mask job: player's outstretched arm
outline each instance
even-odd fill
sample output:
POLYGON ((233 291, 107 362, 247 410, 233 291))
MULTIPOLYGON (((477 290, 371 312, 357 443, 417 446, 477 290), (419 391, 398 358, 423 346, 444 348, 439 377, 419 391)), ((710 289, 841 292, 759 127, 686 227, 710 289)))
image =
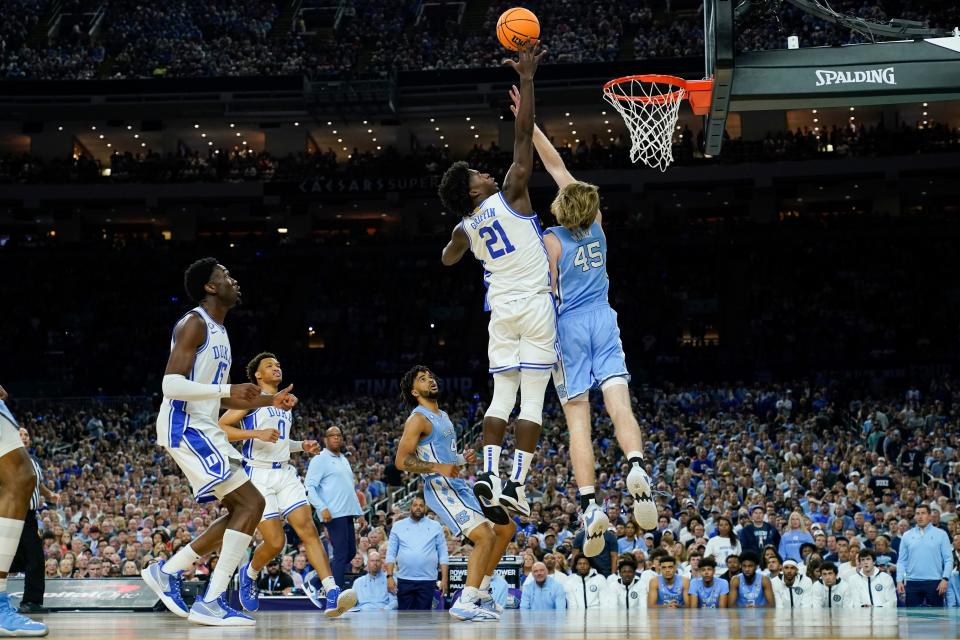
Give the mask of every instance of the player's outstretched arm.
POLYGON ((538 42, 529 43, 520 50, 518 60, 505 59, 504 64, 510 64, 520 77, 520 105, 515 122, 515 138, 513 162, 504 180, 503 188, 504 196, 511 207, 519 213, 527 215, 533 213, 532 206, 527 188, 533 167, 534 96, 533 80, 539 62, 545 51, 538 42))
MULTIPOLYGON (((555 181, 560 189, 576 180, 566 167, 559 153, 538 125, 534 125, 532 140, 538 155, 545 168, 555 181)), ((513 84, 510 92, 510 96, 513 103, 510 108, 514 115, 517 116, 521 100, 520 90, 513 84)))
POLYGON ((442 264, 445 266, 451 266, 460 261, 469 248, 469 239, 461 227, 457 225, 452 232, 451 239, 444 248, 442 254, 442 264))

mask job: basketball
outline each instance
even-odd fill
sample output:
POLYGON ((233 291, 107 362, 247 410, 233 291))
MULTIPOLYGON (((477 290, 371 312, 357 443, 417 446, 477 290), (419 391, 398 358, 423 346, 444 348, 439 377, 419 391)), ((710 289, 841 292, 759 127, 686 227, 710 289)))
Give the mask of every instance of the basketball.
POLYGON ((540 25, 536 15, 529 10, 521 7, 509 9, 502 14, 497 23, 497 38, 505 48, 516 52, 522 45, 531 40, 537 40, 540 35, 540 25))

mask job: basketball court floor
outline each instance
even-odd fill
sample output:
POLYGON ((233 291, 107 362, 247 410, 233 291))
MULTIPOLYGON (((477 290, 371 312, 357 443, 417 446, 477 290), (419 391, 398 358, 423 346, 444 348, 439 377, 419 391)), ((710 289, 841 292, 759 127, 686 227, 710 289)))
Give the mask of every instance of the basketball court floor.
POLYGON ((642 610, 634 612, 600 611, 536 612, 507 611, 499 622, 477 623, 455 622, 446 613, 382 612, 351 613, 338 620, 329 620, 318 612, 262 612, 254 628, 221 628, 196 626, 166 613, 153 614, 114 612, 78 613, 57 613, 38 617, 48 624, 51 638, 114 640, 145 640, 179 638, 267 638, 271 639, 332 637, 338 640, 418 639, 469 640, 474 638, 547 640, 551 639, 646 638, 661 640, 732 638, 836 638, 845 640, 875 638, 960 638, 960 608, 948 609, 919 609, 890 611, 808 609, 792 612, 788 610, 642 610))

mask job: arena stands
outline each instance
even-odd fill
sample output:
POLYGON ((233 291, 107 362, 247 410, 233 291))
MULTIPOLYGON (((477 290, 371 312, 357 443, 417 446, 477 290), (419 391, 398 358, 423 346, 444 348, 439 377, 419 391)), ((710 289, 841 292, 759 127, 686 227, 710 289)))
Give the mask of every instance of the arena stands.
MULTIPOLYGON (((44 0, 9 0, 8 19, 0 32, 0 77, 26 79, 61 79, 233 76, 303 74, 314 78, 380 76, 394 72, 498 66, 504 53, 495 42, 494 25, 501 12, 516 3, 506 0, 468 3, 463 16, 421 14, 422 3, 412 0, 349 0, 326 4, 328 18, 315 26, 308 6, 300 17, 291 15, 293 5, 283 0, 210 1, 199 4, 181 1, 144 5, 132 0, 78 3, 90 6, 62 11, 103 11, 102 18, 81 28, 62 24, 56 37, 34 37, 38 16, 46 16, 54 5, 44 0)), ((526 4, 540 16, 548 50, 546 63, 608 62, 623 59, 698 57, 703 53, 703 18, 696 3, 656 3, 645 0, 605 3, 540 0, 526 4)), ((740 31, 738 47, 745 50, 785 48, 787 36, 798 35, 802 47, 867 42, 865 35, 825 23, 782 3, 758 6, 740 31)), ((922 6, 907 0, 865 4, 851 0, 831 3, 836 10, 883 23, 895 17, 947 28, 960 24, 960 12, 955 5, 922 6)))
MULTIPOLYGON (((717 517, 730 517, 739 531, 751 506, 763 506, 768 521, 783 532, 789 512, 801 512, 804 530, 829 532, 841 513, 837 534, 866 548, 877 548, 877 537, 886 537, 894 551, 918 504, 926 504, 936 511, 935 522, 954 538, 959 534, 956 505, 960 484, 956 381, 943 377, 927 386, 874 397, 831 382, 820 388, 799 380, 773 384, 666 385, 637 388, 635 400, 645 437, 648 468, 656 479, 664 526, 654 531, 653 546, 667 548, 682 564, 700 543, 691 534, 696 517, 704 522, 706 539, 714 535, 717 517), (661 535, 666 528, 674 530, 676 545, 661 535), (821 505, 829 505, 829 515, 821 514, 821 505)), ((113 576, 170 554, 208 525, 217 513, 194 503, 184 480, 153 442, 153 406, 142 398, 83 401, 18 401, 12 405, 33 438, 32 452, 41 463, 48 487, 60 495, 59 505, 48 505, 41 513, 49 578, 113 576)), ((379 501, 386 493, 384 473, 391 461, 407 410, 396 397, 315 397, 304 389, 295 429, 301 438, 316 437, 327 425, 340 425, 353 456, 357 490, 366 506, 379 501)), ((565 443, 565 428, 559 408, 552 396, 547 408, 542 447, 526 487, 534 506, 532 518, 522 520, 514 551, 527 550, 538 560, 548 552, 562 555, 561 567, 570 565, 577 504, 565 443), (544 545, 549 532, 558 540, 552 549, 544 545)), ((622 517, 613 523, 622 540, 630 511, 624 504, 625 461, 614 443, 611 423, 604 417, 593 422, 599 466, 597 493, 622 517)), ((388 527, 401 511, 384 509, 361 522, 359 553, 385 545, 385 535, 367 535, 378 526, 388 527)), ((444 404, 459 429, 465 429, 483 410, 483 405, 446 396, 444 404)), ((295 539, 285 550, 284 570, 292 572, 298 550, 295 539)), ((816 536, 819 557, 835 551, 834 541, 816 536)), ((643 565, 652 549, 643 542, 632 553, 643 565)), ((882 568, 895 575, 895 553, 888 553, 882 568)), ((205 578, 210 558, 202 558, 195 576, 205 578)), ((455 554, 470 551, 451 539, 448 545, 455 554)), ((301 471, 307 459, 295 455, 301 471)))

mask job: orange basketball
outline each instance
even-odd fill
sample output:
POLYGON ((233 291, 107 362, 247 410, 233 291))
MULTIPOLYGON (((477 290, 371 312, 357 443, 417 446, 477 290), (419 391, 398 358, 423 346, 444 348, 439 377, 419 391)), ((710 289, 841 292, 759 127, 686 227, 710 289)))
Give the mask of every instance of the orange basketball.
POLYGON ((519 7, 509 9, 502 14, 498 20, 496 29, 499 42, 506 48, 513 51, 517 51, 523 45, 529 41, 539 39, 540 33, 540 25, 538 19, 530 10, 519 7))

